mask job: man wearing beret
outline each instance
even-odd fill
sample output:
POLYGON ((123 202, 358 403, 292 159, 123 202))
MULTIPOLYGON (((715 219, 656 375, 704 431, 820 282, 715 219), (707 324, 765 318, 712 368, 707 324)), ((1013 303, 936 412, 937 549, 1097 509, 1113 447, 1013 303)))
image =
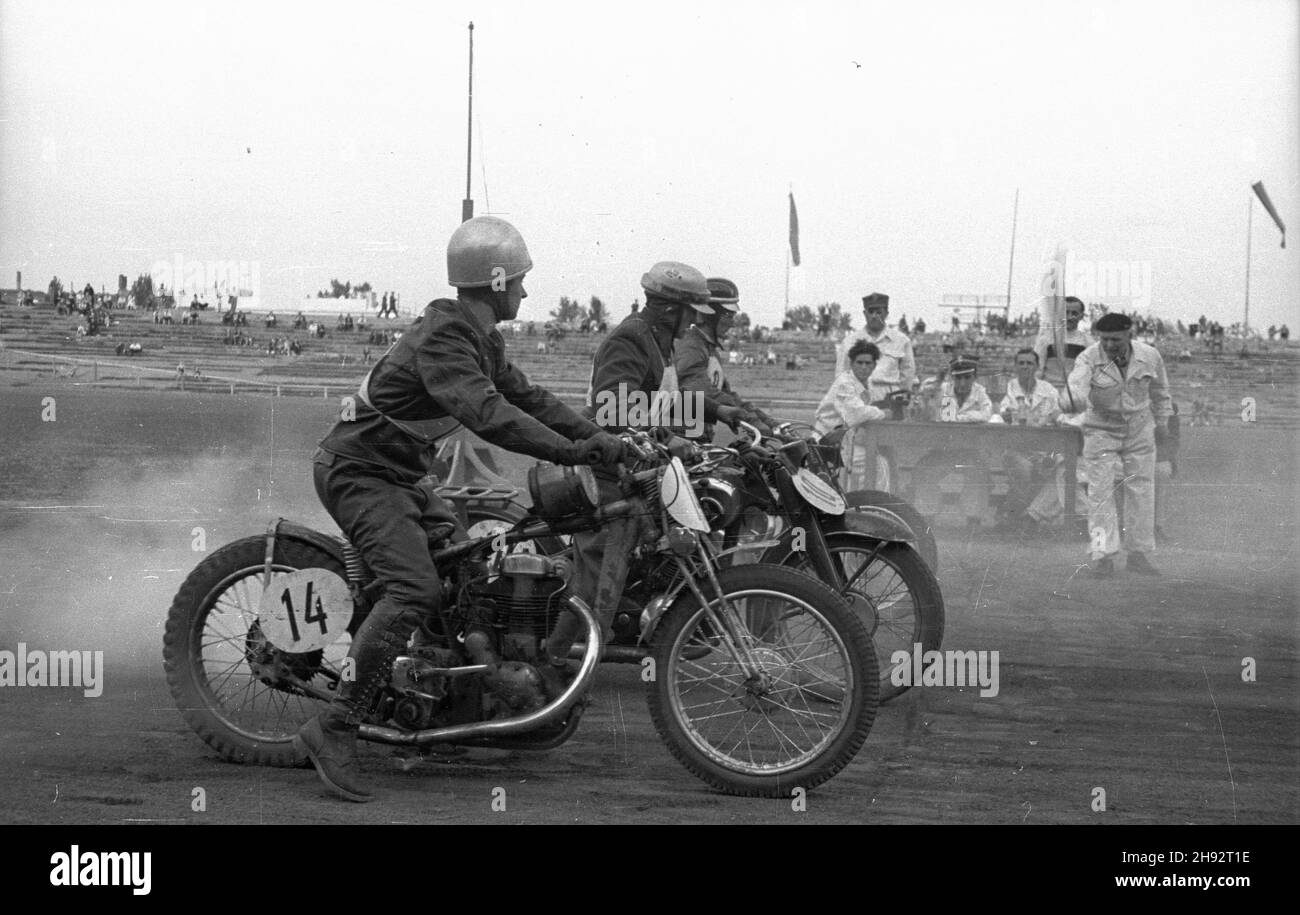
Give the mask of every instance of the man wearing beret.
POLYGON ((836 377, 850 369, 848 355, 849 349, 861 339, 875 345, 881 354, 869 384, 869 395, 871 402, 882 400, 895 391, 910 391, 916 378, 916 366, 911 340, 899 330, 890 330, 888 326, 889 295, 876 292, 863 297, 865 330, 847 333, 837 352, 836 377))
POLYGON ((1121 545, 1114 494, 1117 477, 1124 489, 1125 522, 1121 544, 1127 552, 1127 569, 1140 574, 1158 575, 1145 555, 1154 549, 1154 484, 1156 428, 1165 431, 1172 409, 1165 367, 1160 353, 1152 346, 1133 339, 1131 317, 1112 312, 1093 324, 1099 339, 1080 354, 1067 380, 1076 410, 1083 410, 1084 449, 1082 465, 1088 488, 1091 575, 1108 578, 1114 574, 1114 557, 1121 545))

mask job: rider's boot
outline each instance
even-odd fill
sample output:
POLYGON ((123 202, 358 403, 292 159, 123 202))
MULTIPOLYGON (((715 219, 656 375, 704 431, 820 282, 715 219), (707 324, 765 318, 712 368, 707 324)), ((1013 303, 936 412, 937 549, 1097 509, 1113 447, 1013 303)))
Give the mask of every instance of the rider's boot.
POLYGON ((358 803, 372 800, 373 794, 364 786, 356 756, 357 732, 383 686, 395 659, 405 648, 419 621, 418 614, 391 606, 385 607, 386 600, 380 600, 358 631, 348 656, 353 662, 353 677, 340 683, 337 695, 325 711, 305 724, 293 739, 295 749, 310 758, 323 782, 338 797, 358 803))

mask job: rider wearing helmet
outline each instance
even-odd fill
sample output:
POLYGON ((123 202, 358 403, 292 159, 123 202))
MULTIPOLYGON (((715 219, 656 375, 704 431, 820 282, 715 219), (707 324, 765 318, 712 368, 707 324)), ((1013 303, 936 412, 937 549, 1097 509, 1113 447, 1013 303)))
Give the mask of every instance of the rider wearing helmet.
POLYGON ((521 234, 506 221, 485 215, 463 223, 453 234, 447 248, 448 278, 458 290, 457 299, 436 299, 366 375, 357 394, 355 418, 342 418, 322 441, 313 459, 317 496, 386 589, 354 637, 349 653, 353 677, 343 680, 328 709, 302 727, 293 742, 314 763, 323 781, 335 794, 358 803, 372 797, 360 782, 355 756, 357 729, 376 699, 395 656, 404 649, 421 620, 439 610, 442 586, 428 544, 452 536, 466 536, 453 513, 426 482, 437 441, 462 426, 501 448, 562 464, 583 464, 594 458, 615 462, 623 454, 623 443, 533 384, 509 360, 495 322, 514 319, 524 296, 523 277, 533 266, 521 234))
MULTIPOLYGON (((744 411, 744 421, 771 426, 776 422, 734 392, 725 378, 719 356, 722 344, 733 325, 738 311, 739 292, 735 282, 722 278, 710 278, 706 281, 709 293, 708 303, 713 313, 698 316, 675 348, 675 364, 679 386, 683 392, 700 391, 721 405, 737 407, 744 411)), ((710 424, 704 428, 704 439, 711 440, 714 426, 710 424)))
MULTIPOLYGON (((684 334, 693 318, 710 312, 708 288, 703 273, 686 264, 664 260, 651 267, 640 280, 645 293, 645 305, 625 318, 609 335, 595 353, 585 414, 605 429, 623 431, 630 414, 602 409, 602 405, 617 401, 625 403, 632 398, 673 398, 679 395, 673 352, 674 342, 684 334)), ((606 630, 623 591, 628 559, 642 532, 637 518, 608 523, 598 530, 573 534, 575 553, 571 589, 596 612, 606 630), (611 558, 607 577, 600 574, 603 556, 611 558)), ((582 626, 576 614, 563 610, 545 648, 553 666, 561 669, 582 626)), ((706 395, 703 399, 703 422, 722 421, 734 426, 744 415, 738 407, 721 405, 706 395)), ((603 502, 623 497, 612 474, 596 470, 603 502)), ((554 683, 554 670, 547 681, 554 683)))

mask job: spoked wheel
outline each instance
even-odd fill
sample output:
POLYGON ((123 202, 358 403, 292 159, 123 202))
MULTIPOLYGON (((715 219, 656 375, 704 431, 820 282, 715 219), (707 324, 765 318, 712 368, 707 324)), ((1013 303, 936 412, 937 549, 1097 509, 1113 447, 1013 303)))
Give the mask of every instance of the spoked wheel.
POLYGON ((283 766, 303 763, 290 742, 300 726, 325 708, 343 676, 343 663, 362 615, 353 614, 343 566, 327 551, 295 541, 279 540, 274 551, 270 588, 263 589, 265 538, 251 537, 227 545, 202 562, 183 583, 169 612, 164 643, 164 658, 168 683, 183 717, 205 742, 231 761, 283 766))
MULTIPOLYGON (((876 716, 878 681, 874 652, 868 634, 841 597, 817 580, 789 569, 768 565, 745 565, 717 573, 724 594, 736 611, 739 637, 747 647, 752 666, 746 666, 727 628, 709 617, 721 614, 721 605, 714 595, 708 614, 691 592, 685 591, 668 610, 656 632, 653 656, 655 665, 649 703, 653 722, 672 753, 688 770, 722 792, 745 796, 789 797, 795 787, 810 789, 828 780, 850 762, 865 741, 876 716)), ((710 584, 701 582, 705 595, 713 597, 710 584)))
MULTIPOLYGON (((929 567, 909 545, 893 543, 884 545, 872 556, 877 540, 840 532, 827 535, 827 544, 844 582, 844 595, 872 637, 880 680, 880 702, 886 702, 909 689, 892 683, 893 664, 890 660, 896 651, 906 651, 910 658, 916 644, 920 643, 923 651, 938 650, 942 642, 944 626, 944 604, 938 583, 929 567)), ((811 573, 812 565, 807 553, 795 552, 787 558, 785 564, 811 573)))

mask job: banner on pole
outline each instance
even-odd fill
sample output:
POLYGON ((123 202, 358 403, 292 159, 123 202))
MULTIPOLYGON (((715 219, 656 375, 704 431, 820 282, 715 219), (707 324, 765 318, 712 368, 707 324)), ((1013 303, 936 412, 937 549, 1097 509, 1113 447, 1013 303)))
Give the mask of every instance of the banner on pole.
POLYGON ((1254 191, 1282 234, 1281 248, 1285 248, 1285 227, 1264 188, 1262 181, 1257 181, 1252 186, 1254 191))

